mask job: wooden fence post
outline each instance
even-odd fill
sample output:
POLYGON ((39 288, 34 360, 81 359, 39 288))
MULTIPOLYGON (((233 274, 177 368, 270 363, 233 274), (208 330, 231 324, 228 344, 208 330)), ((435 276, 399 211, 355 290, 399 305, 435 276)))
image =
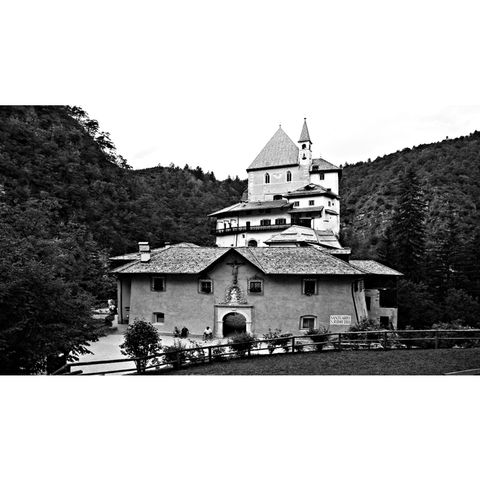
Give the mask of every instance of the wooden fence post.
POLYGON ((338 335, 338 350, 341 351, 342 349, 342 335, 340 332, 338 335))
POLYGON ((292 352, 290 353, 295 353, 295 337, 292 337, 292 343, 291 348, 292 352))
POLYGON ((208 348, 208 355, 209 361, 211 364, 212 360, 212 348, 210 345, 208 348))
POLYGON ((386 350, 388 346, 388 333, 386 330, 384 333, 384 349, 386 350))

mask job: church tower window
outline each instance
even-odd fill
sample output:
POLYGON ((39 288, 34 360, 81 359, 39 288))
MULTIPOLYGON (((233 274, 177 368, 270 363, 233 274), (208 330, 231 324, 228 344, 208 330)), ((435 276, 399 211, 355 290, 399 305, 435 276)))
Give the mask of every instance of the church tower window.
POLYGON ((290 171, 287 171, 286 178, 287 182, 291 182, 292 180, 292 175, 290 171))
POLYGON ((265 182, 266 184, 270 183, 270 176, 267 172, 265 175, 265 182))

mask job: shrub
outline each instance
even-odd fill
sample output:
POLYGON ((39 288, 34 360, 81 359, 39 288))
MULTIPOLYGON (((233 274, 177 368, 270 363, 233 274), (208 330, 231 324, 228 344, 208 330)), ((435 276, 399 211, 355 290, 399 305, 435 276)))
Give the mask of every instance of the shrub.
MULTIPOLYGON (((137 320, 131 325, 130 325, 124 335, 124 343, 120 345, 121 353, 132 358, 149 356, 158 353, 161 348, 161 342, 157 329, 151 324, 141 320, 137 320)), ((138 373, 142 373, 145 371, 147 364, 147 360, 141 358, 135 361, 138 373)))
POLYGON ((248 351, 256 346, 256 337, 248 333, 242 333, 234 336, 230 338, 229 342, 229 346, 231 350, 238 354, 240 357, 244 357, 248 351))
POLYGON ((186 352, 188 355, 189 360, 194 363, 202 363, 206 362, 207 358, 205 351, 205 346, 199 342, 194 340, 188 339, 189 343, 188 348, 198 348, 198 350, 190 352, 186 352))
POLYGON ((190 352, 186 351, 186 346, 179 340, 174 340, 174 345, 164 346, 162 350, 164 358, 166 363, 170 364, 175 368, 179 368, 190 358, 191 354, 190 352))
POLYGON ((283 348, 285 352, 289 352, 289 346, 291 334, 287 333, 282 334, 280 328, 273 330, 269 328, 268 332, 262 336, 264 340, 270 340, 267 342, 267 346, 269 354, 273 354, 276 348, 283 348))
POLYGON ((317 351, 321 351, 329 340, 330 336, 329 335, 329 329, 323 327, 319 329, 310 329, 304 334, 310 337, 315 344, 316 342, 315 348, 317 351))
POLYGON ((223 355, 227 352, 227 347, 220 346, 221 344, 219 341, 216 346, 212 348, 212 360, 215 361, 225 361, 228 359, 223 355))

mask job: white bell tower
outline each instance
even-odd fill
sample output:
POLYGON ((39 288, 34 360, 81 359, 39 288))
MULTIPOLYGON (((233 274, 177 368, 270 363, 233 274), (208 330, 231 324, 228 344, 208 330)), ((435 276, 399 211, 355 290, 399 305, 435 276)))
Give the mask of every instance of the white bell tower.
POLYGON ((312 161, 312 144, 309 133, 306 121, 306 118, 304 118, 304 122, 301 133, 299 141, 298 140, 299 146, 299 162, 301 165, 310 164, 312 161))

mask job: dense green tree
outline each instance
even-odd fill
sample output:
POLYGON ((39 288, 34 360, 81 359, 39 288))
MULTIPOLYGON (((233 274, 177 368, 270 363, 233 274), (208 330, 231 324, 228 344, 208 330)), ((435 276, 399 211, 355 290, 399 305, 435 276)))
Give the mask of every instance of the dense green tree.
POLYGON ((99 326, 91 317, 92 297, 79 282, 76 270, 77 262, 71 250, 72 240, 65 230, 62 237, 52 237, 51 232, 55 221, 54 206, 49 202, 31 201, 21 207, 10 207, 0 203, 0 307, 0 374, 25 374, 45 372, 48 357, 62 355, 67 360, 74 360, 78 354, 88 353, 88 343, 97 339, 99 326))
POLYGON ((401 178, 398 200, 392 219, 387 243, 394 243, 389 248, 388 256, 389 264, 406 275, 410 279, 414 281, 421 281, 424 276, 425 248, 425 220, 426 208, 420 184, 413 168, 408 168, 401 178))

